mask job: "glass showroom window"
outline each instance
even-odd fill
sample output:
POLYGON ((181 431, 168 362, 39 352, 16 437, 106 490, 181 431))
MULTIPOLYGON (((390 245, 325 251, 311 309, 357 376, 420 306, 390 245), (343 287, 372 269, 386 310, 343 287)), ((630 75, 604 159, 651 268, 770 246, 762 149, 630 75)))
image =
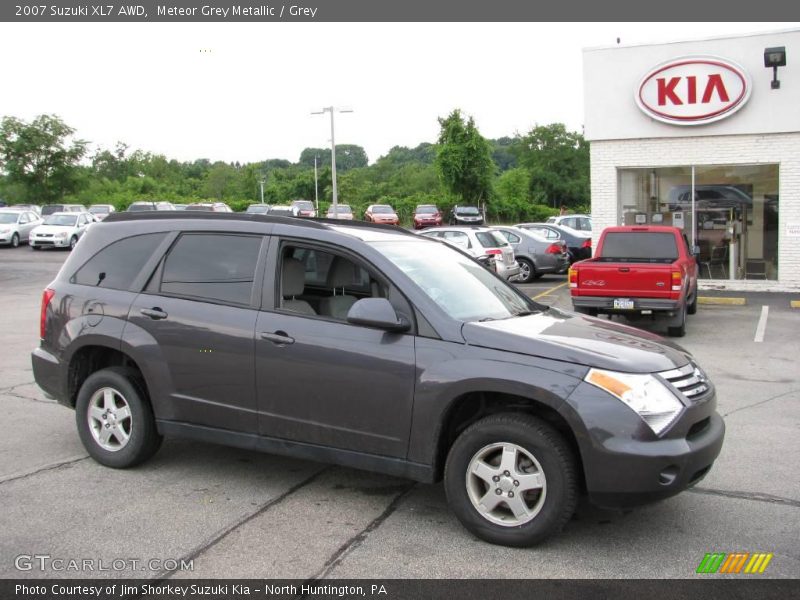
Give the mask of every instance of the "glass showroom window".
POLYGON ((621 224, 673 225, 683 229, 691 242, 699 248, 700 276, 707 279, 777 279, 778 261, 778 165, 728 165, 624 169, 618 171, 619 211, 621 224))

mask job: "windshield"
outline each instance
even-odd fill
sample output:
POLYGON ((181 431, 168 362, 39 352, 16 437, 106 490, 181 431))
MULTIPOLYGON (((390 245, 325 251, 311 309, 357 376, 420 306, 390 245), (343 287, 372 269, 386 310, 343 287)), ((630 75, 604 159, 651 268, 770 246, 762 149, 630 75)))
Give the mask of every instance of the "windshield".
MULTIPOLYGON (((336 208, 337 213, 351 213, 351 207, 347 205, 338 205, 337 210, 336 208)), ((329 215, 334 213, 334 208, 332 205, 328 210, 329 215)))
POLYGON ((0 224, 8 224, 17 223, 18 217, 19 215, 16 213, 0 213, 0 224))
POLYGON ((385 214, 393 214, 394 210, 389 206, 383 205, 375 205, 377 206, 373 206, 372 212, 374 213, 385 214))
POLYGON ((138 211, 152 211, 156 209, 153 203, 144 203, 142 204, 131 204, 127 210, 131 212, 138 211))
POLYGON ((537 310, 538 306, 523 296, 514 288, 495 276, 474 260, 460 252, 442 243, 421 243, 409 241, 405 242, 374 242, 373 246, 396 265, 453 319, 468 321, 504 319, 537 310))
POLYGON ((480 215, 479 211, 477 207, 465 206, 467 207, 458 207, 454 210, 457 214, 470 215, 480 215))
POLYGON ((74 227, 77 220, 77 216, 69 215, 51 215, 46 218, 43 223, 45 225, 74 227))
POLYGON ((416 214, 433 214, 439 211, 437 209, 435 206, 420 206, 416 208, 416 214))
POLYGON ((104 214, 109 213, 109 207, 107 206, 94 206, 89 209, 89 212, 93 214, 104 214))
POLYGON ((295 206, 302 210, 313 210, 314 208, 314 204, 310 201, 297 201, 293 202, 293 206, 295 206))
POLYGON ((270 207, 267 205, 252 205, 247 208, 246 213, 257 213, 266 214, 270 207))

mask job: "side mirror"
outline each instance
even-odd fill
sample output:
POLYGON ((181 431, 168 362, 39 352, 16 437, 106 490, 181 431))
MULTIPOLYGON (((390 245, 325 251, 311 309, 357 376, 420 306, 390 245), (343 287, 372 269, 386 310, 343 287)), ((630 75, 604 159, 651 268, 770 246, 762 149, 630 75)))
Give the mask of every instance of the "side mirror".
POLYGON ((354 324, 381 329, 394 332, 401 332, 408 331, 411 325, 407 319, 398 316, 394 308, 387 298, 364 298, 354 303, 347 314, 347 322, 354 324))

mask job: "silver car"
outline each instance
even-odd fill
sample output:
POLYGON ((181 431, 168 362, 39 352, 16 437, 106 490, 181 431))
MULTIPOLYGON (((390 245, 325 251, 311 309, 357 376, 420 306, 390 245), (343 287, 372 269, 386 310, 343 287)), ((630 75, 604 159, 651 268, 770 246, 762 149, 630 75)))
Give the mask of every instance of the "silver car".
POLYGON ((0 209, 0 245, 9 245, 13 247, 18 247, 20 243, 28 241, 30 233, 34 228, 42 223, 42 218, 35 212, 27 210, 4 209, 0 209))
POLYGON ((559 240, 549 240, 531 231, 508 226, 496 226, 491 228, 500 233, 512 246, 516 260, 520 267, 519 283, 529 283, 547 273, 565 273, 569 266, 569 257, 565 241, 559 240))
POLYGON ((454 226, 425 229, 418 234, 422 236, 440 239, 465 251, 477 259, 490 256, 494 259, 492 265, 495 272, 500 276, 509 281, 515 281, 520 273, 520 268, 515 259, 513 248, 501 234, 487 227, 469 226, 454 226))
POLYGON ((44 221, 30 232, 29 245, 32 250, 39 250, 44 247, 56 247, 73 249, 90 224, 94 223, 94 217, 87 212, 80 213, 66 212, 57 212, 46 217, 44 221))

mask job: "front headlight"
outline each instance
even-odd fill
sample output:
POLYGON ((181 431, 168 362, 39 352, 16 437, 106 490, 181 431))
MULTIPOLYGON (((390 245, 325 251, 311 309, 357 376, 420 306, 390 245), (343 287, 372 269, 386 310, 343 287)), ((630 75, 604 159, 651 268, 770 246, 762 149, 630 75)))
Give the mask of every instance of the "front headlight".
POLYGON ((68 234, 67 232, 60 232, 56 234, 55 233, 55 237, 60 238, 66 238, 68 234))
POLYGON ((671 391, 652 375, 648 374, 631 374, 595 369, 591 369, 585 377, 585 381, 609 393, 619 399, 640 416, 658 436, 671 425, 683 409, 683 405, 671 391))
POLYGON ((0 228, 0 233, 5 234, 12 232, 11 231, 11 229, 9 228, 0 228))

